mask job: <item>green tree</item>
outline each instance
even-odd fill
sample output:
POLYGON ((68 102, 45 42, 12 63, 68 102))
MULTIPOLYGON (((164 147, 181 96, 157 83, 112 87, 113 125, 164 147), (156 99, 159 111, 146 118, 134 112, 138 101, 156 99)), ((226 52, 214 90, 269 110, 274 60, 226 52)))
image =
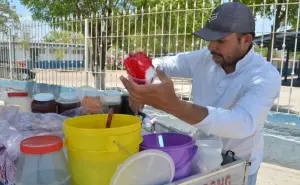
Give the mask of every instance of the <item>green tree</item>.
POLYGON ((260 48, 259 46, 255 45, 254 48, 255 52, 260 53, 263 57, 267 57, 268 49, 266 48, 260 48))
MULTIPOLYGON (((164 55, 168 53, 174 53, 194 50, 204 46, 204 44, 200 45, 199 39, 195 38, 191 33, 201 28, 205 23, 212 10, 222 2, 218 0, 215 0, 213 4, 209 1, 197 0, 193 1, 179 0, 176 1, 164 0, 157 1, 149 1, 147 6, 143 9, 139 9, 124 20, 125 24, 129 28, 125 28, 125 35, 130 35, 129 39, 125 40, 125 47, 129 41, 131 47, 127 50, 132 51, 137 49, 146 51, 150 55, 164 55)), ((119 21, 119 27, 122 27, 123 17, 119 21)), ((135 7, 142 7, 139 4, 135 7)), ((123 30, 119 32, 122 34, 123 30)))
POLYGON ((47 42, 63 43, 66 44, 84 44, 84 38, 83 34, 78 33, 69 31, 51 31, 45 36, 44 37, 44 41, 47 42))
POLYGON ((56 60, 63 60, 64 58, 65 48, 61 47, 63 48, 55 48, 54 51, 54 55, 56 60))
POLYGON ((6 0, 0 0, 0 31, 7 31, 7 24, 11 24, 16 23, 19 21, 19 17, 15 11, 10 5, 10 3, 6 0))
MULTIPOLYGON (((255 14, 255 15, 272 20, 274 21, 272 25, 271 26, 271 31, 272 33, 274 29, 275 34, 271 34, 271 41, 274 37, 274 44, 276 41, 276 36, 278 33, 278 31, 283 29, 288 26, 291 26, 292 28, 296 28, 298 15, 299 1, 297 0, 235 0, 235 1, 244 3, 245 4, 249 5, 255 14)), ((272 44, 268 44, 268 45, 263 46, 268 48, 267 53, 267 60, 270 61, 271 57, 271 52, 272 44)))
POLYGON ((19 42, 21 48, 23 48, 25 57, 25 61, 27 58, 27 51, 30 49, 32 37, 31 35, 32 29, 28 26, 23 26, 22 29, 19 29, 20 35, 18 39, 17 39, 19 42))
MULTIPOLYGON (((71 44, 84 44, 84 36, 80 33, 73 32, 69 31, 51 31, 46 35, 44 37, 44 42, 56 43, 71 44)), ((66 48, 62 47, 60 48, 55 48, 54 51, 53 49, 56 60, 63 60, 65 54, 66 48)))
MULTIPOLYGON (((28 7, 33 14, 33 18, 37 20, 41 20, 49 22, 54 27, 58 27, 70 30, 77 30, 84 33, 84 23, 83 19, 89 19, 89 36, 92 44, 90 61, 93 65, 92 67, 93 71, 105 70, 105 62, 108 50, 113 47, 120 51, 128 50, 133 51, 138 48, 145 50, 150 54, 159 53, 176 52, 193 49, 198 47, 194 45, 195 39, 191 34, 193 27, 199 30, 201 23, 198 18, 202 16, 204 21, 209 14, 212 6, 219 4, 222 0, 217 0, 213 5, 210 0, 206 0, 203 7, 203 0, 189 1, 187 5, 185 0, 119 0, 112 0, 84 1, 80 0, 74 1, 64 0, 58 1, 21 0, 21 3, 28 7), (73 22, 73 24, 66 24, 63 20, 67 20, 67 22, 73 22), (195 25, 189 20, 194 20, 194 15, 197 21, 194 21, 195 25), (140 36, 134 37, 135 30, 140 36), (194 8, 196 2, 197 10, 188 10, 194 8), (158 42, 160 39, 164 39, 162 43, 158 42), (167 36, 170 32, 172 36, 167 36), (172 9, 169 8, 172 3, 172 9), (159 36, 158 33, 164 33, 159 36), (175 35, 180 32, 179 36, 175 35), (143 7, 144 12, 141 11, 143 7)), ((95 77, 101 80, 103 89, 104 75, 95 77)), ((116 55, 119 55, 117 50, 116 55)), ((96 85, 100 84, 96 82, 96 85)))

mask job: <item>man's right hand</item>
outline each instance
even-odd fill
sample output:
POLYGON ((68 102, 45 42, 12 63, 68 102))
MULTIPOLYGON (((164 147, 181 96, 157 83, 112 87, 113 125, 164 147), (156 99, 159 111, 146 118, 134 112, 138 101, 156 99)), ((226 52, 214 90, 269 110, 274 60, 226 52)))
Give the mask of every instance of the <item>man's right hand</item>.
POLYGON ((140 110, 141 111, 142 111, 144 107, 144 105, 136 103, 133 99, 132 101, 132 99, 129 95, 129 105, 132 110, 136 116, 140 110))

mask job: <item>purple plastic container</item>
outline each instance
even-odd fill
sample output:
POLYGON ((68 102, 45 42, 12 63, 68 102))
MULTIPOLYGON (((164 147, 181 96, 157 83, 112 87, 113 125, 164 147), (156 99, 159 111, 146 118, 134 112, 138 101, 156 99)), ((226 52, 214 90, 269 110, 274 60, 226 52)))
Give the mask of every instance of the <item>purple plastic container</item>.
POLYGON ((173 181, 176 181, 187 177, 191 175, 192 161, 196 154, 197 154, 198 146, 195 145, 193 148, 193 150, 190 156, 183 165, 180 166, 175 169, 175 175, 173 181))
POLYGON ((173 180, 174 181, 182 179, 186 177, 190 176, 191 170, 191 162, 196 153, 198 148, 195 144, 195 142, 192 137, 189 136, 184 134, 174 133, 157 133, 153 134, 143 135, 143 141, 140 145, 140 151, 151 149, 155 149, 163 151, 169 154, 173 160, 175 164, 175 176, 173 180), (164 146, 162 147, 160 146, 159 141, 159 137, 162 137, 164 146))

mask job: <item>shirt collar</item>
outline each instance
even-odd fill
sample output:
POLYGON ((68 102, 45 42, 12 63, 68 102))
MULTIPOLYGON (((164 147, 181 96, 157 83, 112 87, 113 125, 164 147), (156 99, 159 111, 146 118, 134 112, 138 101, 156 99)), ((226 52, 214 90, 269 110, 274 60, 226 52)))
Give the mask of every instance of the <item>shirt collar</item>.
POLYGON ((254 52, 254 46, 251 47, 251 48, 245 56, 240 60, 238 62, 236 65, 235 73, 236 72, 238 72, 243 70, 248 66, 249 66, 252 60, 251 60, 253 56, 254 52))

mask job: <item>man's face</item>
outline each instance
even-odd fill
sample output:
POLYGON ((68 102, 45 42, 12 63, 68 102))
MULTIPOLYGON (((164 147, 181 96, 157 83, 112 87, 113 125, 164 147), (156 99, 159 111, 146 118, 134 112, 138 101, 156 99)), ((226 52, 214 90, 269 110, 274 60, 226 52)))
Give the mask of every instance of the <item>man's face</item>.
POLYGON ((213 60, 217 63, 224 66, 232 66, 236 65, 237 61, 238 60, 239 60, 248 49, 249 45, 249 35, 241 36, 235 33, 233 33, 224 38, 220 40, 212 41, 210 41, 208 48, 211 52, 213 60))

